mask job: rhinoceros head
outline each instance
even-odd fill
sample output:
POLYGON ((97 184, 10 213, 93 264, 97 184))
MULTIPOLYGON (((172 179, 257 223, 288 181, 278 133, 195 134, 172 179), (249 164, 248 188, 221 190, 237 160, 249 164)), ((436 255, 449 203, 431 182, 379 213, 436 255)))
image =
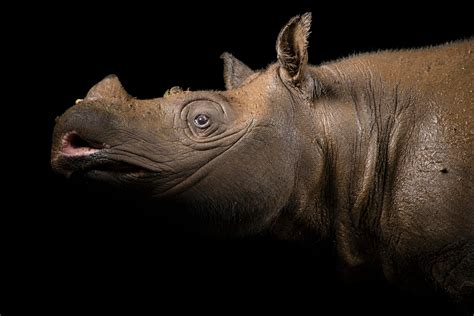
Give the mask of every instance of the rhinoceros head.
POLYGON ((151 198, 173 200, 216 222, 245 224, 245 230, 259 230, 268 225, 291 201, 294 188, 297 184, 300 158, 304 153, 300 148, 306 139, 299 131, 309 124, 309 115, 302 113, 314 91, 313 82, 306 71, 307 55, 307 41, 311 16, 307 14, 292 19, 281 31, 277 41, 278 62, 261 71, 254 71, 228 53, 223 54, 226 91, 186 91, 176 88, 171 89, 161 98, 142 100, 129 96, 115 75, 108 76, 93 87, 83 100, 79 100, 58 119, 53 135, 52 164, 54 170, 66 176, 77 175, 116 186, 144 190, 151 198))

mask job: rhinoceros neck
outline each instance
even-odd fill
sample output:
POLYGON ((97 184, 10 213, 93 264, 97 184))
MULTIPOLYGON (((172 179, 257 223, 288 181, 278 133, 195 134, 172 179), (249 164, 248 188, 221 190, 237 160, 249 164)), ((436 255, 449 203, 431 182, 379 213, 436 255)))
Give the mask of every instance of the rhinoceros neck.
POLYGON ((349 265, 358 265, 375 256, 380 238, 380 228, 382 213, 388 209, 392 193, 392 186, 397 165, 404 153, 398 149, 404 146, 413 126, 410 116, 415 98, 411 91, 402 87, 395 81, 386 80, 384 74, 370 65, 370 60, 349 60, 339 63, 320 67, 313 70, 313 77, 322 82, 323 94, 313 103, 316 141, 320 147, 321 155, 312 162, 324 166, 315 186, 320 187, 315 198, 319 209, 315 209, 315 213, 322 212, 328 226, 326 235, 335 239, 339 253, 349 265))

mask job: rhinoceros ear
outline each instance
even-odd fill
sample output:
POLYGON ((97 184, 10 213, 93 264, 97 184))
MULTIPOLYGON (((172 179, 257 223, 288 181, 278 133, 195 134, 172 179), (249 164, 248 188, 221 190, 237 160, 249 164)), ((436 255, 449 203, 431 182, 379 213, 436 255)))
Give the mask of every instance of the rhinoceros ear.
POLYGON ((221 59, 223 59, 224 63, 224 80, 226 89, 228 90, 236 88, 241 85, 244 80, 254 73, 249 67, 229 53, 226 52, 221 55, 221 59))
POLYGON ((310 33, 311 21, 311 13, 305 13, 304 15, 293 17, 281 30, 278 37, 276 47, 279 62, 281 66, 280 75, 285 79, 297 85, 301 81, 308 59, 307 55, 308 37, 310 33))
POLYGON ((99 99, 119 99, 124 100, 130 98, 130 97, 121 84, 117 76, 112 74, 107 76, 101 81, 92 87, 86 95, 85 100, 93 101, 99 99))

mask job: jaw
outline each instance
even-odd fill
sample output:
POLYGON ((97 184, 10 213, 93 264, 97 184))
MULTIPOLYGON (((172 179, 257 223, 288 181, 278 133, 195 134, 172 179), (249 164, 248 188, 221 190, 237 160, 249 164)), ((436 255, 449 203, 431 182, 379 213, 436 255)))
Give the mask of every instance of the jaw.
MULTIPOLYGON (((170 159, 167 153, 160 154, 156 159, 133 153, 133 145, 125 148, 123 144, 130 143, 123 139, 118 145, 116 139, 114 145, 112 145, 83 136, 82 132, 71 131, 54 138, 51 157, 51 162, 53 170, 60 175, 77 180, 90 180, 107 185, 119 186, 131 190, 144 190, 154 198, 162 198, 175 195, 192 187, 194 183, 206 175, 206 166, 197 165, 192 167, 169 165, 174 161, 180 161, 179 157, 170 159), (163 166, 159 160, 164 160, 163 166)), ((212 156, 218 156, 222 149, 217 147, 213 149, 201 151, 201 155, 205 154, 211 156, 199 160, 206 161, 213 161, 212 156)), ((180 149, 175 151, 179 153, 180 149)))

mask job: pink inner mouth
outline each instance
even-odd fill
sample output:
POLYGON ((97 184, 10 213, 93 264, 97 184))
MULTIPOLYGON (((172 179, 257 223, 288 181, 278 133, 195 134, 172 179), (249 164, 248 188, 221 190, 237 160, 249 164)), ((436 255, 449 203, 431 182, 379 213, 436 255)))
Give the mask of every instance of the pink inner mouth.
POLYGON ((61 149, 60 151, 63 155, 70 156, 80 156, 89 155, 100 151, 100 149, 92 147, 92 145, 79 136, 76 132, 71 132, 63 136, 61 149))

